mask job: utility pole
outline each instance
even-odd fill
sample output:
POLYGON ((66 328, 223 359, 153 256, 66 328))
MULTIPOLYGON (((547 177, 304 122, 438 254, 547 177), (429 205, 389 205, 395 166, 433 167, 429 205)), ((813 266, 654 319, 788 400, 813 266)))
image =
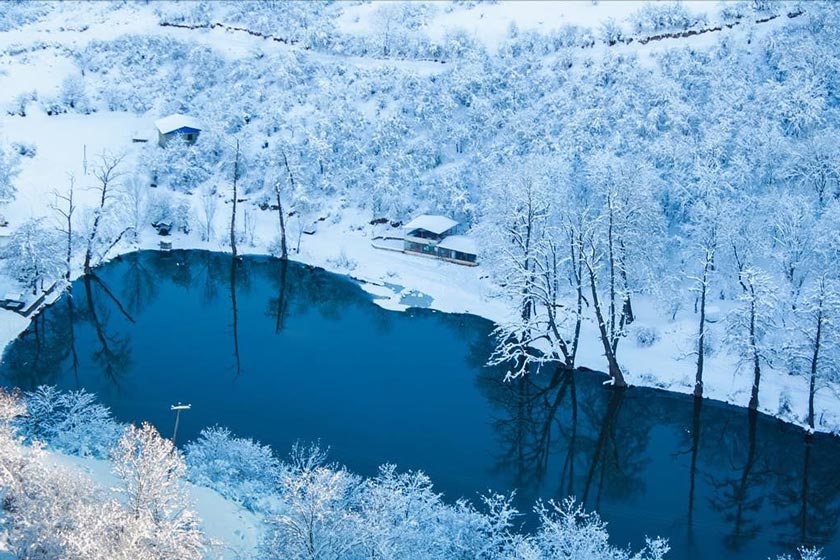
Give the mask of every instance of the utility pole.
POLYGON ((181 410, 191 410, 191 404, 183 404, 179 402, 177 404, 171 406, 171 410, 176 412, 176 416, 174 430, 172 440, 174 447, 176 440, 179 424, 181 410))

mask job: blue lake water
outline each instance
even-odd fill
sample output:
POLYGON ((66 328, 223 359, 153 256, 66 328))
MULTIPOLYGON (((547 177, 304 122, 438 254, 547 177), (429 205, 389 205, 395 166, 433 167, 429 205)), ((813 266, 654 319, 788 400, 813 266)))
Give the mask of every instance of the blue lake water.
MULTIPOLYGON (((382 310, 354 282, 318 269, 264 258, 247 258, 234 263, 228 255, 178 251, 169 253, 143 252, 122 257, 73 284, 72 293, 41 313, 23 335, 6 349, 0 371, 3 384, 29 390, 43 383, 95 392, 122 422, 150 420, 168 437, 175 421, 169 406, 179 401, 193 405, 180 419, 179 444, 196 436, 202 427, 218 424, 272 446, 283 457, 296 440, 319 441, 330 447, 330 458, 361 474, 372 475, 382 462, 426 471, 447 499, 476 498, 486 490, 515 491, 521 508, 527 512, 535 500, 576 496, 607 519, 614 543, 640 547, 645 534, 669 537, 672 547, 670 558, 767 558, 806 542, 825 547, 828 558, 840 555, 837 528, 840 505, 840 439, 826 436, 807 437, 802 430, 735 407, 647 389, 615 390, 602 386, 603 375, 592 373, 545 372, 515 383, 502 383, 502 370, 483 366, 492 348, 491 323, 477 317, 416 310, 400 313, 382 310)), ((533 516, 522 519, 527 530, 533 516)))

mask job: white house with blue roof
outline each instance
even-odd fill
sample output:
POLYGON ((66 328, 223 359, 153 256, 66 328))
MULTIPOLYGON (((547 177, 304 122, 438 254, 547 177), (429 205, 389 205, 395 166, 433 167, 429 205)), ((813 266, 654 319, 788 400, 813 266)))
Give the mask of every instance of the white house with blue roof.
POLYGON ((194 144, 198 137, 202 129, 198 120, 191 116, 180 114, 174 114, 162 118, 155 121, 155 126, 158 132, 159 144, 163 148, 169 140, 175 137, 183 138, 187 144, 194 144))

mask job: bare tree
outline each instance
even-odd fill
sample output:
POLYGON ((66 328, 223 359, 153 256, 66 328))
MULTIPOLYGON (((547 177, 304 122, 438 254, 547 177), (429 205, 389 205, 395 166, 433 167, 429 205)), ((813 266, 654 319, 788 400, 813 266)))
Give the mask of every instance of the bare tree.
POLYGON ((213 236, 213 224, 217 209, 217 196, 215 187, 207 186, 201 189, 200 198, 200 204, 201 214, 200 219, 202 227, 202 236, 205 241, 210 241, 213 236))
POLYGON ((118 169, 124 157, 123 155, 111 155, 103 152, 100 156, 101 163, 92 171, 99 184, 95 188, 99 193, 99 205, 95 211, 93 224, 88 235, 84 261, 84 274, 90 273, 92 266, 92 259, 96 244, 99 240, 98 236, 104 213, 106 212, 106 206, 112 198, 112 191, 121 175, 118 169))
POLYGON ((802 340, 791 349, 795 370, 807 375, 809 387, 808 410, 808 423, 810 428, 815 428, 815 411, 814 400, 816 392, 827 384, 839 381, 837 347, 836 319, 840 314, 840 295, 834 282, 824 274, 818 277, 812 287, 804 293, 803 302, 797 312, 798 324, 795 339, 802 340))
POLYGON ((699 398, 703 397, 704 384, 703 379, 706 349, 707 322, 707 302, 712 275, 715 270, 715 257, 718 245, 718 229, 717 218, 713 216, 706 216, 698 226, 696 233, 695 249, 701 254, 698 263, 701 268, 699 275, 689 274, 688 278, 692 284, 692 290, 700 293, 697 300, 695 300, 696 311, 699 312, 699 322, 697 334, 697 353, 695 374, 694 397, 699 398))
POLYGON ((240 176, 240 143, 238 137, 235 141, 235 154, 233 167, 232 186, 233 195, 232 200, 232 207, 230 227, 230 239, 231 251, 234 258, 237 256, 236 235, 236 222, 238 191, 238 183, 240 176))
POLYGON ((732 315, 729 333, 731 339, 739 349, 742 357, 751 365, 753 377, 750 400, 748 407, 752 410, 757 410, 759 402, 759 393, 761 377, 761 364, 769 360, 769 350, 765 340, 767 333, 774 325, 774 314, 776 307, 776 291, 770 279, 763 271, 748 265, 745 259, 735 249, 735 258, 738 269, 737 275, 741 293, 739 298, 742 304, 732 315))
POLYGON ((148 216, 148 197, 147 182, 136 176, 129 177, 124 186, 124 194, 127 200, 127 209, 130 213, 130 225, 134 240, 136 240, 138 235, 145 223, 148 216))
POLYGON ((74 197, 75 193, 75 178, 71 173, 69 176, 69 187, 66 194, 59 193, 57 190, 53 192, 54 198, 51 208, 60 216, 59 232, 66 236, 66 266, 65 279, 69 281, 71 277, 72 271, 73 237, 73 218, 76 208, 74 197))
MULTIPOLYGON (((280 258, 284 260, 288 259, 287 241, 285 220, 281 194, 282 184, 278 177, 274 182, 274 188, 278 210, 278 214, 280 230, 281 252, 280 258)), ((295 191, 295 182, 294 175, 291 170, 285 150, 281 146, 280 150, 284 166, 288 179, 291 194, 295 191)))
MULTIPOLYGON (((617 360, 616 355, 620 338, 623 334, 623 312, 622 315, 621 328, 617 329, 615 325, 614 306, 610 306, 611 315, 608 321, 605 317, 603 305, 599 297, 600 273, 603 267, 604 255, 595 227, 588 227, 582 237, 584 241, 584 250, 580 253, 587 272, 590 288, 591 302, 595 315, 600 337, 608 365, 608 372, 614 385, 618 387, 626 387, 626 382, 617 360)), ((609 294, 614 295, 612 289, 609 294)), ((615 302, 612 297, 610 301, 615 302)))

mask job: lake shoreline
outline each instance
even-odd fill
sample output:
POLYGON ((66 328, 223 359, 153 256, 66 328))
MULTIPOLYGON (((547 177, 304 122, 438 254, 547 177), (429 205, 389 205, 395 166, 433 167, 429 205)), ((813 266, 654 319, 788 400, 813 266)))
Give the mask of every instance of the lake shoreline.
MULTIPOLYGON (((399 254, 401 269, 396 275, 388 271, 389 280, 376 276, 376 270, 371 274, 360 273, 357 269, 364 269, 366 262, 360 261, 350 268, 344 266, 362 245, 370 248, 368 236, 360 235, 351 243, 342 244, 338 257, 332 257, 325 251, 330 244, 330 236, 319 237, 317 233, 301 243, 301 249, 290 261, 320 269, 345 278, 368 293, 375 304, 390 311, 404 311, 412 307, 401 303, 402 294, 412 292, 431 295, 428 309, 444 313, 473 315, 497 324, 511 311, 499 298, 492 298, 493 287, 489 277, 480 275, 481 267, 467 267, 399 254), (462 272, 458 281, 450 284, 444 276, 429 280, 428 268, 434 271, 446 266, 446 273, 462 272), (439 295, 446 292, 456 292, 443 297, 439 295), (469 295, 463 300, 458 299, 463 295, 469 295)), ((223 254, 231 254, 223 245, 200 242, 192 235, 175 235, 165 239, 147 231, 136 243, 119 245, 114 253, 96 267, 132 253, 146 251, 161 251, 158 242, 162 239, 173 240, 173 250, 204 251, 223 254)), ((27 317, 3 310, 4 315, 18 317, 10 327, 0 330, 0 357, 12 341, 23 333, 32 321, 45 307, 58 301, 66 290, 56 290, 56 294, 27 317)), ((807 433, 821 433, 836 436, 840 435, 840 428, 821 425, 812 431, 804 421, 777 412, 766 406, 760 406, 758 412, 787 424, 795 425, 807 433)), ((652 389, 680 395, 692 395, 692 386, 675 384, 664 386, 656 377, 644 379, 629 374, 628 381, 629 386, 652 389)), ((746 399, 728 398, 708 390, 703 401, 711 401, 746 409, 746 399)), ((577 362, 576 369, 606 376, 604 367, 594 363, 593 356, 582 353, 584 357, 577 362)), ((254 257, 277 258, 270 254, 264 246, 238 247, 239 257, 254 257)), ((78 270, 70 281, 75 281, 84 275, 78 270)), ((323 227, 319 234, 336 228, 323 227)), ((341 236, 346 243, 347 237, 345 230, 341 236)), ((365 230, 356 229, 357 233, 365 230)))

